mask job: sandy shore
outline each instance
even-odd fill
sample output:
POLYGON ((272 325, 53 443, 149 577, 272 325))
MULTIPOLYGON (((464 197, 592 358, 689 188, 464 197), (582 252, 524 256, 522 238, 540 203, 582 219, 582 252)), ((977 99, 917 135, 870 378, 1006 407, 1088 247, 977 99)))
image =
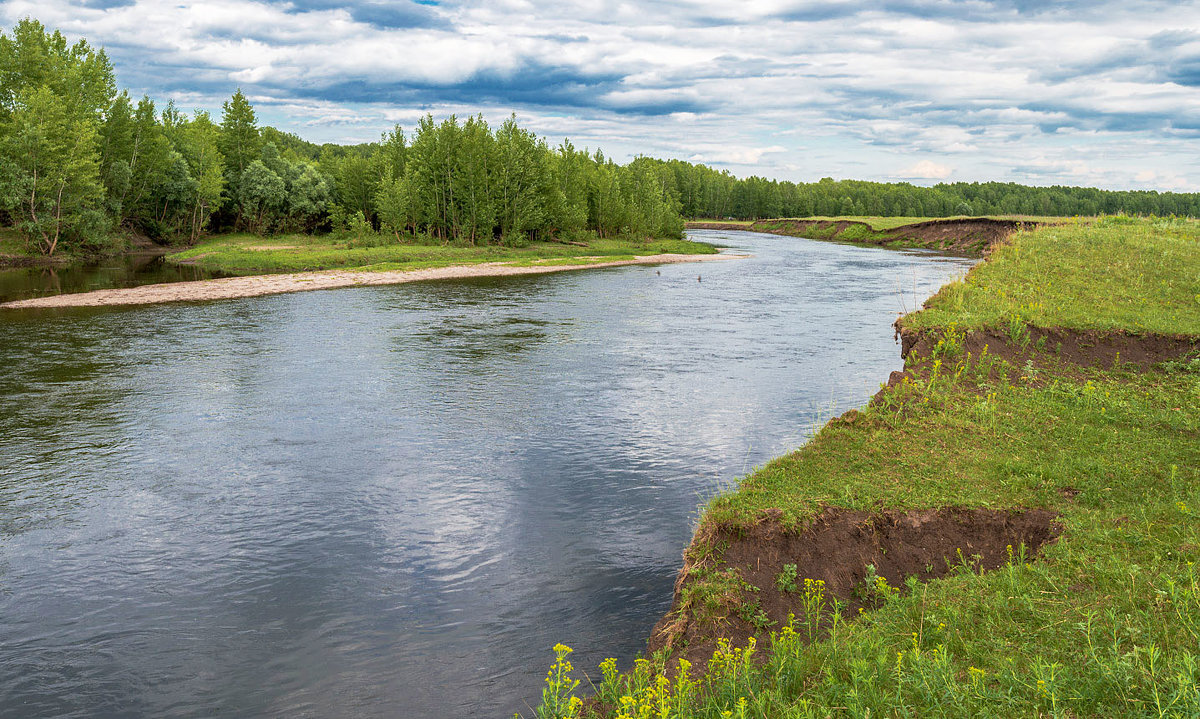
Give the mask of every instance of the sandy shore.
POLYGON ((397 284, 417 281, 474 277, 536 274, 641 264, 655 264, 740 259, 741 255, 699 255, 659 254, 624 260, 603 261, 580 264, 516 266, 502 262, 452 266, 417 270, 373 272, 369 271, 339 270, 239 277, 149 285, 131 288, 108 289, 19 300, 0 304, 0 308, 50 308, 117 305, 136 305, 184 301, 199 301, 238 298, 285 293, 359 286, 397 284))

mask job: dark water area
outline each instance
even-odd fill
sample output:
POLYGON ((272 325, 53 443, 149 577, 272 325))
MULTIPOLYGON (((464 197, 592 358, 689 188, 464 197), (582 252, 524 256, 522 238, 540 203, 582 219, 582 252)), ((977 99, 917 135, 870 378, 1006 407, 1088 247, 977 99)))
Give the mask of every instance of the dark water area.
POLYGON ((800 446, 828 417, 864 403, 902 362, 889 325, 971 264, 969 260, 745 233, 697 232, 692 236, 754 253, 754 259, 351 289, 127 309, 0 313, 0 717, 509 717, 535 703, 556 641, 575 647, 574 666, 591 674, 607 655, 627 667, 666 608, 699 505, 757 465, 800 446))
POLYGON ((147 253, 116 256, 92 264, 57 267, 0 268, 0 303, 15 300, 67 293, 83 292, 100 289, 119 288, 170 282, 210 279, 221 275, 196 267, 175 265, 164 262, 162 253, 147 253))

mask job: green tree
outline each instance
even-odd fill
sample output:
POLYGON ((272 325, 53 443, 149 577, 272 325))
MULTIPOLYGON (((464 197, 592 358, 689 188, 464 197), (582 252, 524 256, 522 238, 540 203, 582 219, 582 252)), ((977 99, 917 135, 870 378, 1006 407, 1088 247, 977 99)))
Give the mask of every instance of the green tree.
POLYGON ((5 206, 20 218, 18 226, 43 254, 53 255, 63 240, 83 242, 102 236, 107 230, 107 221, 101 211, 104 193, 100 178, 96 123, 94 119, 71 111, 48 86, 22 90, 15 108, 0 128, 0 151, 5 161, 0 185, 5 206))
POLYGON ((247 216, 251 231, 257 233, 262 233, 272 226, 276 215, 283 210, 287 200, 287 187, 283 178, 269 168, 260 160, 255 160, 249 164, 240 177, 238 201, 247 216))
POLYGON ((381 182, 376 192, 375 201, 381 223, 384 228, 393 232, 397 241, 401 240, 401 232, 408 232, 415 222, 413 196, 410 180, 406 177, 401 177, 394 179, 386 179, 381 182))
POLYGON ((224 203, 225 177, 225 160, 220 150, 221 130, 212 120, 206 111, 197 111, 194 116, 182 129, 180 134, 182 154, 186 159, 187 178, 180 178, 177 170, 174 174, 175 182, 171 184, 175 195, 189 195, 188 229, 192 242, 196 240, 211 216, 224 203), (191 180, 190 188, 185 179, 191 180))
MULTIPOLYGON (((104 52, 93 50, 84 39, 69 46, 61 32, 49 33, 37 20, 21 20, 9 35, 0 32, 0 204, 17 218, 17 225, 41 252, 52 256, 63 243, 79 246, 99 247, 106 239, 110 224, 104 212, 104 185, 101 180, 100 127, 102 112, 111 108, 116 88, 111 66, 104 52)), ((121 185, 127 178, 117 175, 112 180, 121 185)))
POLYGON ((559 191, 556 204, 550 211, 550 223, 554 228, 570 233, 574 233, 586 229, 588 218, 588 202, 590 178, 592 173, 593 163, 586 153, 577 150, 569 140, 564 140, 553 157, 553 170, 559 191))
POLYGON ((543 220, 544 204, 543 184, 548 177, 545 166, 547 151, 544 141, 540 141, 530 132, 519 127, 514 116, 510 116, 496 133, 497 156, 497 191, 499 223, 502 237, 507 244, 521 244, 525 242, 527 232, 541 225, 543 220))
POLYGON ((455 134, 454 140, 459 146, 458 151, 453 154, 455 165, 452 171, 452 193, 456 206, 453 216, 458 218, 457 235, 475 244, 481 240, 485 243, 491 239, 496 222, 496 206, 493 185, 497 171, 495 142, 485 121, 480 117, 470 117, 455 134))
POLYGON ((244 222, 246 210, 241 204, 240 182, 244 172, 252 162, 259 160, 261 153, 261 142, 255 111, 239 87, 228 101, 223 103, 223 113, 220 128, 219 149, 225 161, 226 189, 227 195, 233 202, 236 214, 235 223, 240 225, 244 222))

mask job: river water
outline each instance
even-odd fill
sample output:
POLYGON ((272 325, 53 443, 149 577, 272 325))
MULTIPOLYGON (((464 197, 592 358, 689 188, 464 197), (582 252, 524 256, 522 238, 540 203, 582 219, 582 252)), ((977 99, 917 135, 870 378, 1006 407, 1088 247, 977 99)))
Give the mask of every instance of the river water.
POLYGON ((672 585, 701 503, 764 461, 798 447, 828 417, 864 403, 901 361, 889 324, 970 265, 970 260, 754 234, 699 231, 692 236, 754 253, 746 260, 337 290, 194 304, 0 314, 0 717, 493 717, 532 712, 556 641, 576 647, 575 667, 593 673, 606 655, 627 667, 671 599, 672 585))
POLYGON ((222 276, 195 266, 167 264, 161 252, 117 256, 106 258, 95 264, 60 267, 0 268, 0 302, 68 293, 160 283, 207 279, 222 276))

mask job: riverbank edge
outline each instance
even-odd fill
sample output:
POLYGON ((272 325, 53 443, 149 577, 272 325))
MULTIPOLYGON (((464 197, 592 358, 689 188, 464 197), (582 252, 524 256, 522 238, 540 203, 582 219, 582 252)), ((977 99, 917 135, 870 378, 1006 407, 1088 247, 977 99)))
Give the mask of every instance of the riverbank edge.
POLYGON ((887 247, 927 249, 980 256, 1015 232, 1036 227, 1040 223, 1029 220, 972 217, 968 218, 932 219, 887 229, 876 230, 866 221, 845 219, 795 219, 787 218, 759 220, 749 223, 691 221, 685 223, 685 229, 757 232, 784 236, 887 247))
MULTIPOLYGON (((727 523, 702 514, 678 570, 670 608, 650 630, 646 655, 688 660, 694 676, 703 676, 709 659, 726 642, 733 647, 760 646, 759 652, 770 651, 770 634, 738 611, 742 599, 725 596, 728 611, 716 618, 697 613, 689 595, 717 565, 738 573, 740 582, 755 593, 754 608, 778 624, 803 611, 794 598, 772 586, 789 559, 799 566, 800 577, 823 577, 823 594, 840 602, 850 622, 859 613, 874 608, 858 595, 868 564, 889 579, 912 577, 923 583, 949 575, 953 568, 944 561, 965 545, 975 557, 974 570, 982 573, 1004 567, 1014 546, 1025 547, 1027 562, 1037 561, 1041 550, 1056 542, 1066 526, 1058 511, 1036 506, 991 507, 966 504, 913 510, 880 504, 868 512, 831 504, 817 506, 816 515, 798 526, 779 509, 765 509, 751 524, 727 523), (903 556, 904 534, 925 546, 903 556)), ((968 330, 956 337, 963 353, 995 357, 1013 367, 1054 372, 1054 380, 1070 380, 1074 370, 1121 368, 1143 374, 1162 364, 1200 355, 1200 336, 1193 335, 1082 330, 1026 326, 1028 340, 1014 342, 1005 331, 993 329, 968 330), (1055 363, 1046 365, 1038 347, 1045 339, 1057 346, 1055 363)), ((906 369, 894 372, 866 404, 829 419, 821 429, 861 427, 867 407, 889 404, 894 397, 936 375, 937 342, 946 336, 937 330, 904 328, 902 316, 894 325, 906 369)), ((1076 490, 1067 488, 1063 499, 1073 500, 1076 490)))
MULTIPOLYGON (((659 254, 628 259, 562 264, 530 264, 518 265, 502 262, 459 264, 424 269, 376 271, 364 270, 338 270, 245 276, 100 290, 11 301, 0 305, 0 309, 24 309, 139 305, 231 299, 360 286, 390 285, 421 281, 542 274, 579 270, 628 266, 744 259, 746 255, 722 254, 659 254)), ((551 258, 546 262, 557 262, 562 258, 551 258)))
MULTIPOLYGON (((785 557, 797 555, 796 547, 808 544, 833 551, 864 545, 863 531, 870 535, 866 544, 891 530, 976 523, 994 532, 984 554, 975 555, 975 572, 1013 566, 1013 546, 1029 550, 1022 561, 1035 562, 1040 549, 1057 541, 1065 526, 1057 512, 1038 507, 1012 507, 998 511, 975 506, 950 506, 937 510, 903 510, 880 504, 867 513, 822 504, 811 519, 799 522, 777 509, 768 509, 749 524, 728 524, 703 510, 677 575, 671 606, 650 632, 647 655, 660 661, 686 659, 693 679, 704 675, 718 655, 737 661, 743 646, 747 661, 756 644, 773 637, 745 616, 727 615, 715 621, 690 613, 685 596, 694 571, 723 566, 744 571, 741 581, 754 592, 762 591, 753 608, 761 612, 776 593, 771 585, 787 567, 785 557), (980 523, 968 515, 981 512, 986 515, 980 523)), ((1009 331, 993 328, 959 331, 954 339, 968 358, 992 352, 1003 361, 1036 372, 1049 369, 1048 375, 1077 380, 1073 368, 1120 369, 1140 373, 1200 355, 1200 335, 1114 330, 1082 330, 1026 324, 1022 341, 1013 340, 1009 331), (1049 365, 1039 366, 1046 358, 1046 343, 1058 347, 1049 365)), ((907 367, 894 373, 864 408, 852 409, 830 420, 821 428, 862 426, 865 408, 888 402, 915 382, 938 376, 940 341, 948 336, 945 328, 907 328, 904 321, 922 309, 901 317, 894 323, 896 339, 907 367)), ((852 568, 828 560, 802 567, 800 577, 814 576, 803 569, 835 569, 845 575, 818 590, 860 612, 873 608, 856 596, 863 577, 853 575, 852 568)), ((584 717, 608 717, 617 708, 594 697, 585 702, 584 717)), ((1021 223, 1000 237, 972 248, 986 259, 991 249, 1019 230, 1033 229, 1037 223, 1021 223)), ((687 228, 770 232, 745 226, 696 222, 687 228)), ((1059 491, 1065 501, 1072 503, 1079 490, 1068 488, 1059 491)), ((621 675, 634 684, 647 680, 635 671, 621 675)), ((922 581, 940 576, 918 570, 912 574, 922 581)), ((855 557, 858 574, 862 574, 862 557, 855 557)), ((674 677, 678 670, 668 666, 661 670, 674 677)), ((793 599, 784 616, 796 611, 793 599)), ((886 556, 888 546, 875 545, 886 556)), ((886 562, 877 550, 875 560, 886 562)))

